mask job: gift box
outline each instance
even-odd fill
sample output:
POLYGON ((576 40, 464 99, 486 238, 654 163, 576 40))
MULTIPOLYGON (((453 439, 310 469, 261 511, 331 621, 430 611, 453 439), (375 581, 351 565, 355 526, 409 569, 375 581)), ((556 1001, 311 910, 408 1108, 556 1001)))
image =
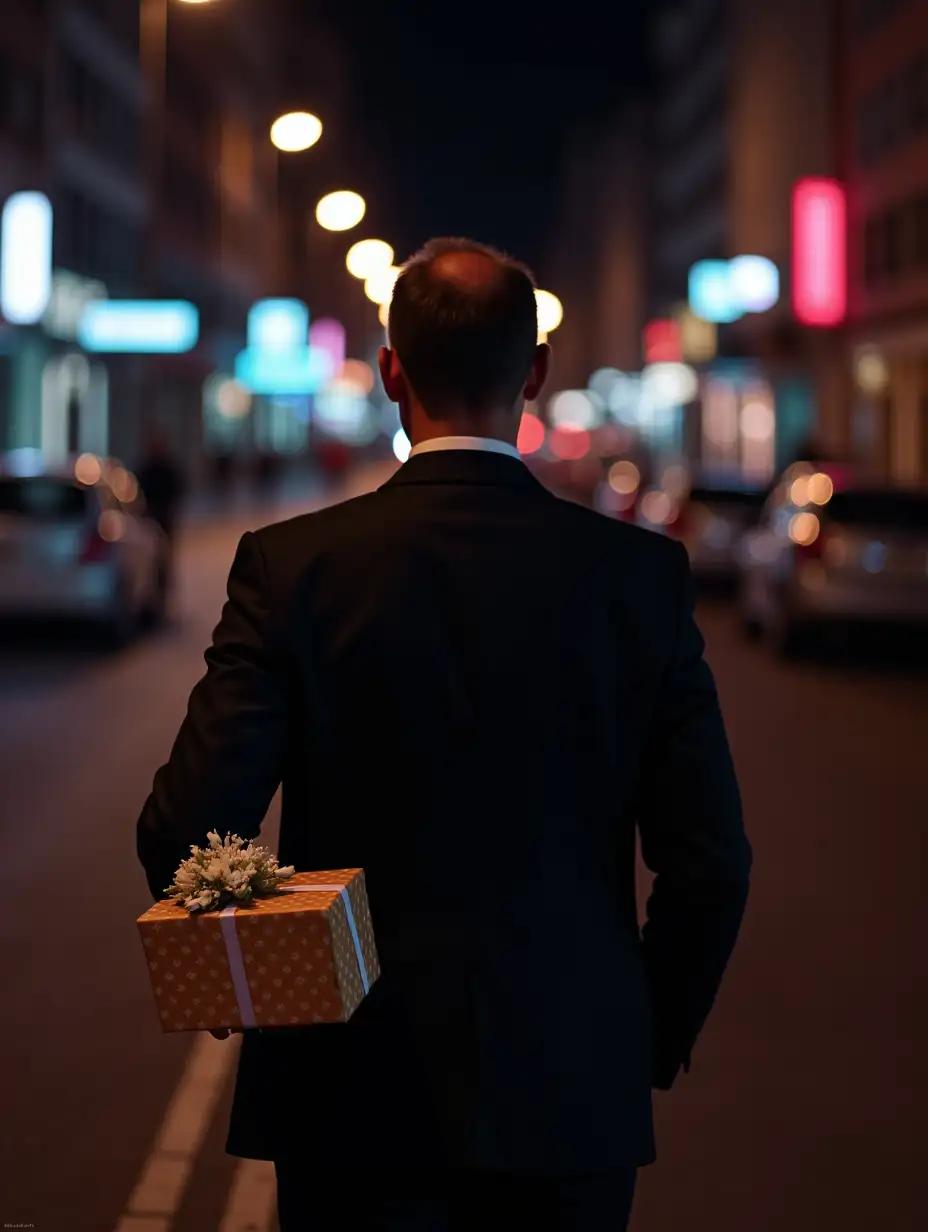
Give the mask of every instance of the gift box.
POLYGON ((277 893, 216 911, 190 912, 181 902, 161 901, 139 918, 138 924, 163 1030, 168 1032, 227 1028, 240 1029, 301 1026, 348 1021, 380 973, 362 869, 294 874, 277 893))

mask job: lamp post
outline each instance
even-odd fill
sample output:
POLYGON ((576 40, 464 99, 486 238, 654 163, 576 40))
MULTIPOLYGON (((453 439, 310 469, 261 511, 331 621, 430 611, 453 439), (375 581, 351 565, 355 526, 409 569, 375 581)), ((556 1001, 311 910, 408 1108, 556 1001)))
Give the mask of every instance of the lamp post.
MULTIPOLYGON (((145 294, 152 299, 158 294, 158 260, 160 233, 160 202, 163 177, 166 120, 167 54, 168 19, 171 0, 139 0, 140 68, 147 95, 148 108, 145 120, 143 145, 144 157, 144 177, 147 193, 147 209, 142 243, 141 278, 145 294)), ((155 408, 155 386, 149 362, 144 367, 142 377, 142 403, 143 417, 150 418, 155 408)), ((209 4, 212 0, 176 0, 180 3, 195 4, 209 4)))

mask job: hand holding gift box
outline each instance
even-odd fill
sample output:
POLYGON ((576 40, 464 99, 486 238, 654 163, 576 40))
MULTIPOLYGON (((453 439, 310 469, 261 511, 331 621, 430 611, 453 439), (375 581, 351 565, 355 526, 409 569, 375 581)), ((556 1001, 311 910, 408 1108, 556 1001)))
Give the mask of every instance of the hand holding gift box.
POLYGON ((273 854, 235 836, 210 833, 208 849, 193 848, 166 892, 171 898, 154 906, 137 920, 164 1031, 240 1029, 297 1026, 348 1021, 380 973, 362 869, 352 869, 296 874, 292 867, 280 868, 273 854))

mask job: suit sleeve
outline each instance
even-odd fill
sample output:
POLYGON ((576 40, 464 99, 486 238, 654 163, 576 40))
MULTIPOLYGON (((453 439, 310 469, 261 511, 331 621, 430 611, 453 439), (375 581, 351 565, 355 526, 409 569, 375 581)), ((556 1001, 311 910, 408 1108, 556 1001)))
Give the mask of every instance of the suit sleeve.
POLYGON ((679 615, 674 649, 664 673, 652 725, 639 806, 639 824, 643 859, 655 875, 642 936, 652 1006, 653 1086, 669 1090, 681 1066, 689 1070, 691 1050, 710 1011, 735 944, 747 900, 752 853, 743 825, 740 795, 712 674, 704 658, 704 642, 693 615, 693 586, 685 550, 679 546, 677 591, 679 615))
POLYGON ((228 596, 206 657, 207 671, 191 693, 186 716, 166 765, 157 772, 152 790, 137 824, 137 850, 153 895, 160 900, 192 843, 204 845, 210 829, 255 838, 280 781, 286 704, 281 671, 273 650, 265 563, 258 540, 250 532, 241 539, 228 581, 228 596))

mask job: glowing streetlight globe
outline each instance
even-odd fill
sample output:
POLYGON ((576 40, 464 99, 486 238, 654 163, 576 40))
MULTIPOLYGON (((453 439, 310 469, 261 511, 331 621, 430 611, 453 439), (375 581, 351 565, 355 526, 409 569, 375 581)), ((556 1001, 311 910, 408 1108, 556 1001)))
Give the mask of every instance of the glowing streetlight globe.
POLYGON ((301 152, 315 145, 321 137, 323 126, 317 116, 307 112, 293 112, 281 116, 273 124, 270 131, 271 140, 275 147, 284 152, 301 152))
POLYGON ((411 444, 404 430, 401 427, 395 434, 393 438, 393 451, 397 460, 404 464, 408 460, 411 450, 411 444))
POLYGON ((391 267, 394 259, 394 250, 387 242, 376 239, 367 239, 355 243, 349 250, 346 257, 346 267, 351 275, 363 281, 383 270, 391 267))
POLYGON ((338 232, 349 230, 360 223, 366 211, 366 203, 360 195, 351 191, 344 190, 328 194, 319 201, 316 208, 316 219, 320 226, 327 230, 338 232))
POLYGON ((535 294, 537 309, 539 335, 548 335, 559 327, 563 319, 563 308, 559 299, 550 292, 543 290, 536 290, 535 294))
POLYGON ((400 268, 391 266, 375 273, 366 280, 364 285, 365 293, 372 302, 379 305, 388 305, 392 298, 395 285, 400 273, 400 268))
POLYGON ((388 329, 389 325, 389 303, 385 303, 378 306, 378 318, 380 323, 384 329, 388 329))

